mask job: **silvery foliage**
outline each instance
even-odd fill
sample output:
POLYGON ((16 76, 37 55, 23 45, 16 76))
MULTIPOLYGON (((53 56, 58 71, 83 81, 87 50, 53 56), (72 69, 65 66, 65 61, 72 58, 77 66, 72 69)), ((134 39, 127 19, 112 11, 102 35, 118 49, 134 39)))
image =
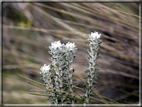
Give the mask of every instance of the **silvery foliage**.
MULTIPOLYGON (((51 46, 49 46, 50 50, 49 53, 53 56, 49 59, 52 61, 52 64, 47 66, 46 63, 40 70, 42 71, 39 73, 43 75, 43 80, 44 80, 46 85, 47 85, 46 89, 53 91, 48 93, 50 94, 49 100, 50 99, 55 104, 59 104, 59 100, 60 98, 60 102, 63 104, 65 99, 63 98, 63 94, 59 90, 68 92, 72 93, 74 92, 73 89, 75 87, 72 87, 73 83, 73 74, 74 70, 72 67, 73 59, 75 58, 75 54, 77 50, 75 43, 68 42, 65 46, 63 43, 62 45, 60 41, 56 41, 51 43, 51 46), (55 71, 55 75, 53 75, 52 76, 51 71, 55 71), (54 91, 59 93, 51 93, 54 91), (69 85, 64 84, 63 82, 67 83, 69 85), (57 90, 53 89, 54 88, 58 89, 57 90), (53 87, 53 88, 49 88, 49 87, 53 87), (65 80, 62 79, 65 78, 65 80)), ((97 57, 98 55, 99 47, 102 41, 100 40, 101 34, 98 34, 98 32, 92 32, 91 35, 89 35, 88 41, 91 43, 89 44, 90 48, 89 51, 88 49, 89 57, 88 56, 89 63, 87 64, 88 70, 84 71, 89 74, 85 78, 87 79, 85 92, 84 101, 85 105, 87 103, 88 105, 89 101, 89 98, 93 88, 93 83, 97 83, 94 81, 93 80, 94 78, 97 79, 95 76, 96 72, 95 73, 96 67, 96 61, 98 57, 97 57)), ((74 104, 74 99, 71 99, 71 103, 74 104)), ((74 97, 73 95, 72 97, 74 97)))
MULTIPOLYGON (((69 41, 66 45, 66 58, 65 56, 66 64, 66 79, 68 83, 70 86, 68 86, 69 90, 66 91, 73 93, 73 89, 72 84, 73 86, 73 80, 72 82, 73 78, 72 80, 74 69, 72 67, 73 60, 75 57, 75 53, 77 50, 75 43, 71 43, 69 41)), ((72 100, 72 104, 74 104, 74 100, 72 100)))
POLYGON ((77 50, 75 43, 71 43, 69 42, 65 45, 60 43, 62 42, 59 41, 51 43, 51 46, 49 46, 50 50, 51 50, 50 53, 52 55, 51 62, 52 60, 52 65, 54 66, 53 68, 56 73, 57 74, 59 78, 58 79, 56 77, 55 82, 56 80, 56 78, 58 82, 59 80, 59 86, 57 82, 56 87, 57 88, 62 87, 62 85, 63 85, 61 76, 63 76, 63 71, 66 71, 66 73, 65 73, 67 77, 66 79, 67 79, 71 78, 73 73, 71 69, 72 69, 71 66, 73 62, 73 59, 75 55, 75 53, 77 50))
POLYGON ((49 52, 52 56, 52 58, 50 60, 52 61, 53 69, 55 72, 57 76, 56 75, 55 81, 55 85, 58 90, 60 86, 61 88, 63 86, 62 79, 61 77, 63 73, 62 69, 62 65, 64 58, 65 50, 65 46, 63 43, 62 45, 60 41, 56 41, 58 42, 52 42, 50 47, 49 45, 49 47, 51 51, 49 52))
MULTIPOLYGON (((66 77, 67 75, 66 79, 68 80, 68 84, 72 85, 72 80, 73 72, 73 68, 71 67, 73 62, 74 56, 75 58, 75 53, 77 50, 76 45, 73 43, 68 42, 66 45, 67 52, 66 53, 66 63, 67 71, 66 69, 67 72, 66 77)), ((70 86, 70 92, 74 92, 73 91, 70 86)))
POLYGON ((100 43, 101 45, 102 40, 100 39, 101 35, 102 34, 98 34, 98 32, 94 32, 94 34, 92 31, 91 35, 89 35, 88 41, 90 42, 89 47, 90 45, 90 49, 88 51, 89 55, 88 60, 89 60, 89 64, 87 64, 88 70, 87 70, 84 72, 88 73, 87 79, 87 83, 88 87, 84 90, 86 90, 85 97, 85 102, 89 103, 89 99, 91 92, 93 88, 93 83, 98 83, 92 80, 94 79, 98 79, 95 77, 96 72, 94 71, 98 70, 96 68, 97 63, 96 65, 96 61, 98 58, 98 56, 99 52, 98 54, 100 43))
MULTIPOLYGON (((67 81, 67 83, 71 85, 72 83, 73 69, 71 65, 72 65, 74 57, 75 57, 75 53, 77 50, 75 43, 72 43, 68 42, 65 46, 63 43, 62 45, 60 41, 55 41, 57 42, 52 42, 50 47, 49 45, 49 47, 51 51, 48 52, 53 56, 49 59, 52 61, 51 69, 54 70, 56 75, 54 75, 54 84, 53 86, 57 89, 61 90, 62 91, 73 92, 72 87, 73 86, 68 86, 69 90, 64 90, 63 84, 64 86, 63 81, 64 81, 62 77, 64 76, 64 77, 67 81)), ((57 104, 58 104, 58 97, 62 97, 62 96, 61 92, 60 95, 57 95, 55 94, 56 99, 54 99, 54 103, 57 104)), ((50 80, 44 80, 44 81, 48 82, 46 81, 52 81, 50 80)), ((63 99, 61 99, 62 104, 63 103, 63 99)), ((58 90, 56 91, 60 92, 58 90)))

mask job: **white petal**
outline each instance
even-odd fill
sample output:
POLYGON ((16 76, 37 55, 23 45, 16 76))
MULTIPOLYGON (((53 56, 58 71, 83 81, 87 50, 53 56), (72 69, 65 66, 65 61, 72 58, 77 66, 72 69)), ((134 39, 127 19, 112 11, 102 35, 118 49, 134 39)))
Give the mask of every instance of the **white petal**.
POLYGON ((91 35, 88 36, 91 37, 92 41, 93 40, 97 39, 101 37, 101 36, 102 35, 97 32, 93 32, 95 33, 91 32, 91 35))
POLYGON ((44 66, 43 66, 39 69, 43 72, 41 73, 45 73, 49 72, 50 68, 50 65, 47 66, 45 63, 44 66))

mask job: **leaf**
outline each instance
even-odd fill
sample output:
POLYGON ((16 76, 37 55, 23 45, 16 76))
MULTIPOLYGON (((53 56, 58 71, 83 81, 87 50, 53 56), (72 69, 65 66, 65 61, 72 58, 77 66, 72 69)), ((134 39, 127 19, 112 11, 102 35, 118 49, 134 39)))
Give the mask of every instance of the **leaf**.
POLYGON ((59 76, 56 74, 54 74, 54 77, 59 76))
POLYGON ((60 55, 63 56, 65 55, 65 52, 64 52, 60 55))
POLYGON ((84 89, 89 90, 89 88, 87 87, 84 89))
POLYGON ((90 72, 91 71, 87 69, 85 72, 86 73, 90 72))
POLYGON ((86 89, 81 90, 85 93, 87 89, 86 89))
POLYGON ((50 68, 54 68, 54 65, 50 65, 50 68))
POLYGON ((92 83, 92 80, 89 80, 90 83, 92 83))
POLYGON ((74 85, 78 83, 76 83, 71 84, 74 85))
POLYGON ((59 64, 58 63, 55 64, 58 68, 59 64))
POLYGON ((52 55, 53 54, 50 50, 48 53, 52 55))
POLYGON ((73 81, 78 81, 75 79, 73 79, 73 81))
POLYGON ((79 88, 74 87, 71 89, 75 90, 79 88))
POLYGON ((92 65, 94 64, 92 62, 88 62, 92 65))
POLYGON ((86 79, 89 77, 87 76, 85 77, 83 78, 86 79))
POLYGON ((95 68, 95 70, 100 70, 97 68, 95 68))
POLYGON ((92 42, 92 40, 88 39, 89 42, 92 42))
POLYGON ((98 82, 94 81, 93 82, 93 83, 98 84, 98 82))
POLYGON ((95 85, 91 86, 91 89, 94 89, 95 86, 93 86, 95 85))
POLYGON ((66 68, 66 66, 62 68, 62 70, 63 72, 66 68))
POLYGON ((73 75, 72 73, 72 77, 75 77, 74 73, 73 75))
POLYGON ((86 58, 89 60, 92 58, 88 57, 86 58))
POLYGON ((97 56, 100 54, 98 51, 97 56))
POLYGON ((98 80, 98 79, 95 75, 93 78, 98 80))
POLYGON ((93 68, 91 68, 91 71, 93 71, 93 68))
POLYGON ((96 52, 96 49, 91 49, 95 52, 96 52))
POLYGON ((100 40, 99 43, 100 45, 102 42, 102 40, 100 40))
POLYGON ((91 75, 86 76, 89 78, 91 78, 91 75))
POLYGON ((94 75, 98 73, 96 72, 91 73, 94 75))
POLYGON ((89 49, 87 49, 88 53, 91 53, 91 50, 89 49))
POLYGON ((64 62, 61 66, 67 65, 66 64, 66 62, 64 62))
POLYGON ((86 66, 89 67, 89 63, 86 63, 86 66))

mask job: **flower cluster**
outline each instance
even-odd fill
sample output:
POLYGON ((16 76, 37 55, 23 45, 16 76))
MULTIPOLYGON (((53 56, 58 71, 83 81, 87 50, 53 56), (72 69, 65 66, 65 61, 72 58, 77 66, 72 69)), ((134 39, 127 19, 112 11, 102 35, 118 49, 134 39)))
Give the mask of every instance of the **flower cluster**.
MULTIPOLYGON (((57 42, 52 42, 50 47, 49 45, 50 50, 49 53, 53 56, 49 59, 52 61, 52 70, 54 70, 56 75, 54 75, 54 84, 53 86, 57 89, 61 90, 62 91, 73 92, 72 87, 73 86, 67 86, 66 90, 64 90, 63 85, 64 85, 63 83, 64 79, 63 81, 63 75, 64 77, 67 81, 64 81, 67 83, 71 85, 72 85, 73 70, 71 66, 72 66, 73 60, 75 57, 75 53, 77 50, 75 43, 68 42, 65 46, 65 44, 61 44, 61 42, 59 41, 55 41, 57 42)), ((41 68, 42 72, 44 72, 46 68, 47 69, 50 68, 45 66, 41 68)), ((49 80, 50 78, 49 79, 45 78, 43 80, 48 83, 49 82, 52 80, 49 80)), ((57 98, 54 102, 57 104, 58 104, 57 98)), ((44 77, 46 75, 42 73, 44 77)), ((62 94, 60 94, 60 97, 62 97, 62 94)), ((63 98, 61 102, 63 103, 63 98)), ((59 97, 57 96, 59 95, 55 96, 55 97, 59 97)))
MULTIPOLYGON (((50 90, 49 95, 50 93, 50 100, 55 104, 60 104, 58 103, 64 104, 64 101, 71 101, 72 104, 74 104, 76 100, 75 96, 71 95, 67 95, 66 98, 63 98, 64 94, 63 92, 73 93, 75 88, 74 86, 73 88, 73 74, 74 70, 72 67, 73 59, 75 58, 75 54, 77 50, 75 43, 68 42, 66 45, 61 43, 60 41, 56 41, 51 43, 51 46, 49 46, 50 49, 49 53, 52 57, 50 59, 52 62, 52 64, 47 66, 46 63, 40 70, 42 71, 39 73, 43 75, 43 79, 46 85, 47 90, 50 90), (55 74, 51 74, 51 71, 55 72, 55 74), (49 87, 54 87, 52 88, 49 87), (54 89, 56 88, 57 90, 54 89)), ((89 98, 91 93, 93 89, 93 83, 97 83, 96 82, 92 80, 97 77, 95 77, 96 71, 96 61, 98 57, 99 47, 101 43, 102 42, 100 38, 101 36, 102 35, 97 32, 91 32, 91 35, 89 35, 88 41, 91 43, 89 44, 90 48, 88 51, 89 55, 88 57, 89 63, 87 64, 88 70, 84 71, 88 74, 86 78, 87 79, 85 92, 85 96, 83 97, 82 97, 85 104, 88 103, 89 103, 89 98)))

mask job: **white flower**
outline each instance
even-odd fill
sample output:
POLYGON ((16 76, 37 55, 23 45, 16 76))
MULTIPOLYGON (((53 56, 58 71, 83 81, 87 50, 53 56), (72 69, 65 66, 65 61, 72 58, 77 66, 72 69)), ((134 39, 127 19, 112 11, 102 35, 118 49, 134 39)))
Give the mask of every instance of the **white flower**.
POLYGON ((48 65, 44 64, 45 65, 40 68, 41 72, 39 73, 44 73, 42 74, 48 73, 50 69, 50 65, 46 66, 48 65))
POLYGON ((73 50, 71 51, 76 52, 76 47, 75 43, 71 43, 69 41, 66 45, 67 50, 73 50))
POLYGON ((99 39, 101 36, 102 35, 97 32, 93 32, 95 33, 91 32, 90 38, 93 39, 99 39))
POLYGON ((52 42, 51 45, 50 49, 52 49, 56 50, 56 49, 61 47, 62 45, 60 41, 55 41, 57 42, 52 42))
POLYGON ((73 49, 75 46, 75 44, 73 43, 68 42, 66 45, 67 49, 73 49))

